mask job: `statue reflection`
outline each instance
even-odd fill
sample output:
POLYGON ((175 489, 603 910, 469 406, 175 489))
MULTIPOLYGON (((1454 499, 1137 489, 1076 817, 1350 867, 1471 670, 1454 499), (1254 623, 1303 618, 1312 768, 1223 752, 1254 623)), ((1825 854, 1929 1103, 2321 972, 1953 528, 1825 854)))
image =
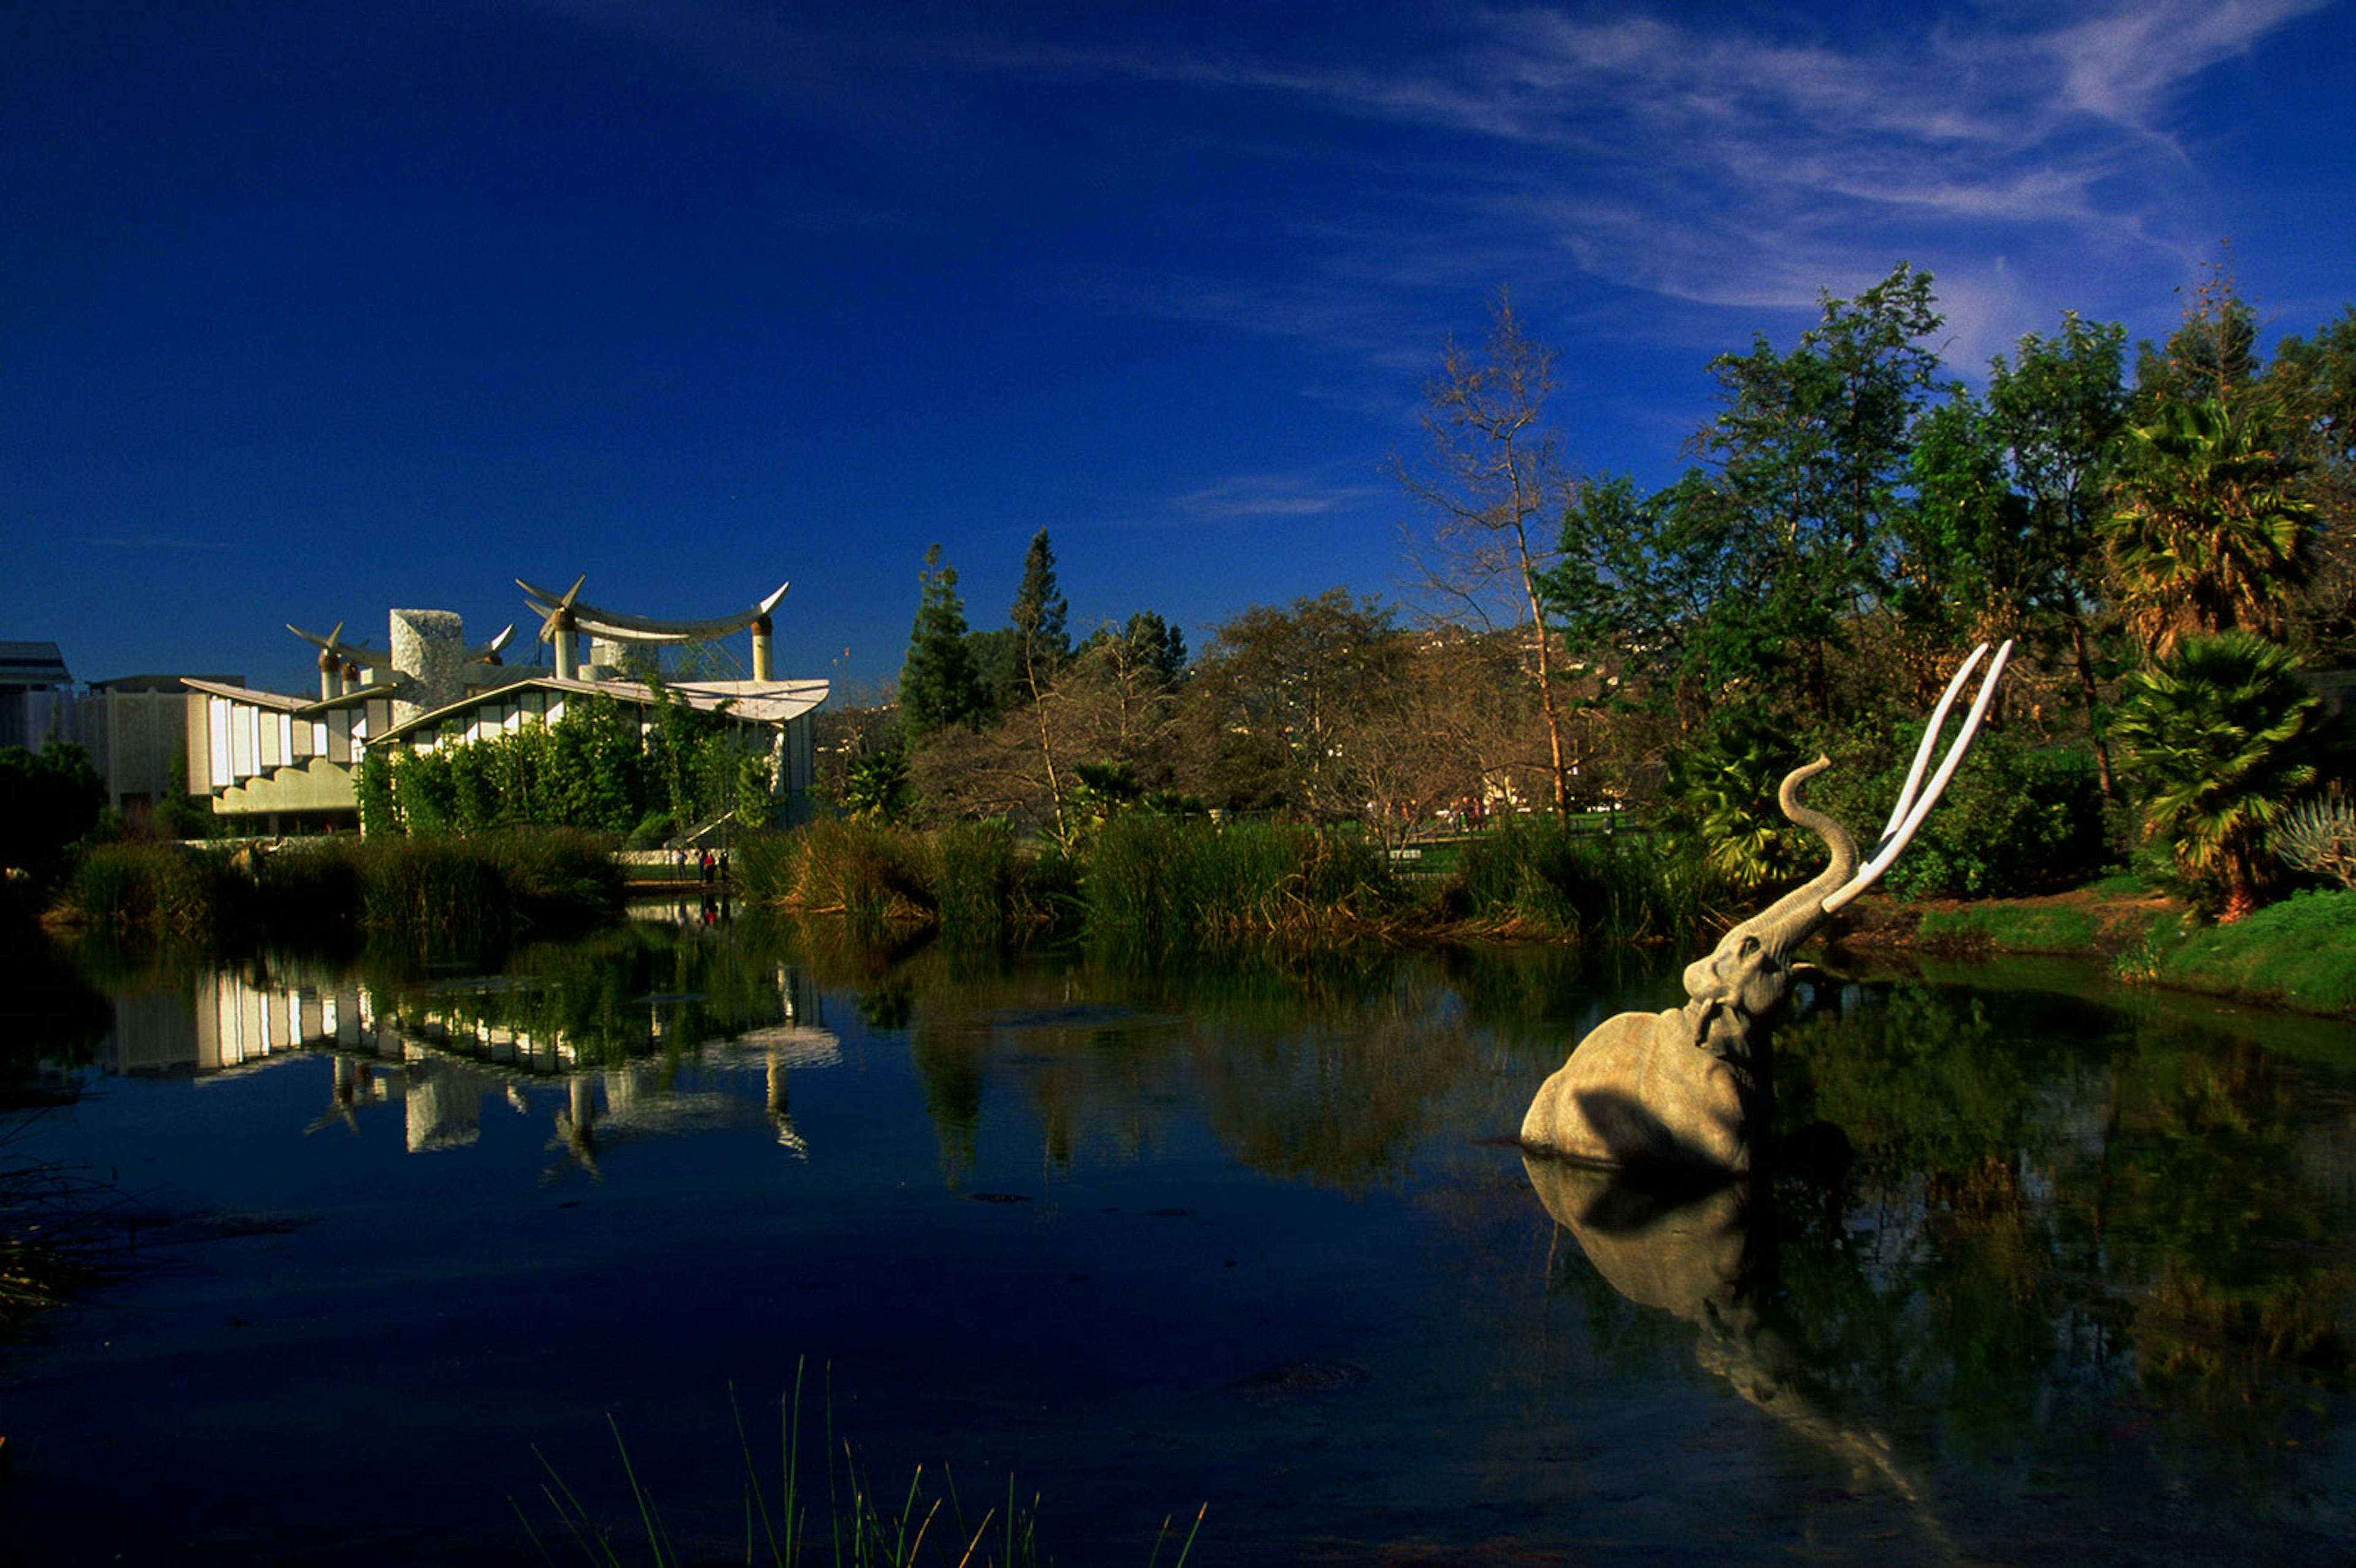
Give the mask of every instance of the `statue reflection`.
POLYGON ((1541 1203, 1612 1289, 1639 1307, 1663 1311, 1698 1328, 1696 1357, 1702 1369, 1726 1381, 1743 1399, 1848 1466, 1854 1492, 1884 1486, 1909 1504, 1937 1550, 1954 1555, 1958 1550, 1935 1510, 1925 1481, 1899 1460, 1889 1436, 1869 1421, 1838 1407, 1821 1371, 1811 1365, 1798 1328, 1776 1303, 1777 1243, 1772 1193, 1765 1182, 1732 1181, 1676 1186, 1524 1152, 1526 1174, 1541 1203))

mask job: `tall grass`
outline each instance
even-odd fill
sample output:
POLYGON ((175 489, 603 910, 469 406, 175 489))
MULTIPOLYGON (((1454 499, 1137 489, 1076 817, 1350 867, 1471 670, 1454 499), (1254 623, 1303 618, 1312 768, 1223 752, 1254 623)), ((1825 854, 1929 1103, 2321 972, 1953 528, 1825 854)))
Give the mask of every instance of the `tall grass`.
POLYGON ((117 934, 182 940, 252 936, 294 940, 364 930, 411 946, 461 952, 496 946, 523 933, 549 934, 591 927, 611 919, 620 909, 624 880, 605 842, 593 835, 564 830, 517 830, 452 838, 326 837, 277 848, 198 848, 127 841, 93 847, 80 855, 53 912, 68 921, 117 934))
POLYGON ((1443 936, 1458 930, 1590 941, 1683 938, 1743 912, 1732 889, 1696 857, 1660 852, 1649 837, 1582 832, 1547 817, 1496 829, 1464 846, 1455 876, 1430 892, 1408 887, 1394 872, 1377 843, 1354 833, 1279 822, 1212 823, 1140 810, 1115 814, 1070 858, 1048 846, 1021 843, 1002 824, 964 824, 931 832, 835 820, 744 841, 738 851, 739 878, 755 903, 804 914, 842 915, 861 932, 927 928, 952 941, 991 945, 1047 927, 1145 948, 1262 936, 1333 940, 1361 936, 1443 936))
POLYGON ((173 844, 128 840, 91 847, 79 856, 59 892, 56 912, 86 925, 117 933, 187 939, 216 935, 226 929, 243 930, 253 918, 249 881, 232 864, 231 853, 225 849, 190 848, 173 844))
POLYGON ((1685 938, 1706 931, 1740 912, 1739 891, 1700 855, 1666 848, 1652 835, 1581 832, 1558 817, 1510 822, 1470 840, 1462 851, 1456 880, 1444 896, 1452 915, 1497 932, 1590 941, 1636 941, 1685 938))
POLYGON ((1256 934, 1293 935, 1346 934, 1397 928, 1407 919, 1409 903, 1375 843, 1288 823, 1240 823, 1222 829, 1199 821, 1132 811, 1107 822, 1081 862, 1080 887, 1087 932, 1157 944, 1256 934))
MULTIPOLYGON (((1034 1508, 1021 1507, 1010 1475, 1006 1500, 969 1524, 946 1467, 939 1493, 928 1490, 923 1467, 918 1467, 905 1488, 880 1490, 872 1484, 851 1447, 834 1433, 830 1391, 826 1413, 824 1519, 814 1522, 804 1475, 800 1417, 804 1375, 798 1366, 793 1392, 780 1402, 778 1481, 773 1494, 732 1391, 730 1402, 743 1465, 744 1562, 766 1561, 783 1568, 830 1560, 838 1568, 913 1568, 921 1563, 940 1563, 946 1568, 1032 1568, 1041 1561, 1034 1508)), ((616 1531, 596 1517, 542 1454, 542 1496, 554 1516, 555 1528, 584 1561, 602 1568, 620 1568, 632 1560, 616 1545, 616 1531)), ((629 1501, 651 1568, 680 1568, 686 1562, 670 1539, 653 1493, 641 1483, 617 1424, 608 1415, 629 1501)), ((1183 1568, 1207 1509, 1205 1504, 1180 1540, 1172 1516, 1157 1533, 1148 1568, 1156 1568, 1166 1542, 1179 1541, 1173 1568, 1183 1568)), ((513 1506, 541 1561, 553 1568, 556 1559, 519 1503, 513 1506)))
POLYGON ((935 918, 938 901, 931 881, 924 837, 916 831, 876 823, 821 819, 788 833, 757 835, 741 844, 734 861, 738 879, 750 901, 802 913, 843 915, 861 927, 928 923, 935 918))

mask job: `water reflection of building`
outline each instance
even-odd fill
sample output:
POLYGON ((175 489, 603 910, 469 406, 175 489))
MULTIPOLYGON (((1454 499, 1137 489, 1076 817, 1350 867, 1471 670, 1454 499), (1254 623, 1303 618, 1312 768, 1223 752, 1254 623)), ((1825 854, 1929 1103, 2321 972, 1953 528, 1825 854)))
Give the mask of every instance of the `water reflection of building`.
MULTIPOLYGON (((785 1080, 791 1070, 832 1066, 842 1059, 839 1040, 819 1019, 815 991, 798 971, 777 966, 775 999, 755 1027, 693 1046, 693 1060, 706 1073, 683 1084, 669 1060, 616 1052, 611 1040, 584 1045, 554 1029, 535 1030, 497 1019, 501 1003, 531 989, 525 983, 498 979, 461 982, 397 997, 351 979, 320 984, 252 979, 233 971, 216 972, 188 991, 155 987, 113 997, 115 1026, 104 1064, 117 1074, 210 1077, 256 1071, 301 1054, 333 1054, 331 1103, 305 1130, 343 1125, 357 1129, 362 1113, 397 1101, 404 1111, 406 1148, 420 1153, 470 1145, 481 1137, 485 1099, 494 1097, 518 1114, 534 1113, 530 1088, 560 1084, 565 1092, 551 1141, 594 1172, 598 1147, 626 1137, 740 1126, 765 1126, 798 1157, 807 1147, 791 1121, 785 1080), (759 1074, 757 1097, 734 1085, 759 1074)), ((649 998, 644 1051, 678 1033, 683 998, 649 998)))

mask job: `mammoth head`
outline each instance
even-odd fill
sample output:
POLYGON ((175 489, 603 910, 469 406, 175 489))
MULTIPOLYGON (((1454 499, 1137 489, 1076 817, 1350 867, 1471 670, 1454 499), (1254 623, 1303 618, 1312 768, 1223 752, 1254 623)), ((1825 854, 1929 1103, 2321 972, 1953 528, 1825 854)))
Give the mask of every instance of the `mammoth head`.
POLYGON ((1981 723, 2013 646, 2008 640, 1996 653, 1962 728, 1927 784, 1923 784, 1930 755, 1964 684, 1989 650, 1983 643, 1953 676, 1926 728, 1903 789, 1880 839, 1861 867, 1854 839, 1843 824, 1801 802, 1800 788, 1831 765, 1823 755, 1785 776, 1779 793, 1779 805, 1789 820, 1815 833, 1828 850, 1828 864, 1814 880, 1729 932, 1713 953, 1687 966, 1684 977, 1696 1043, 1723 1056, 1748 1053, 1750 1023, 1773 1012, 1787 996, 1793 974, 1790 956, 1837 911, 1878 880, 1906 846, 1943 792, 1981 723))

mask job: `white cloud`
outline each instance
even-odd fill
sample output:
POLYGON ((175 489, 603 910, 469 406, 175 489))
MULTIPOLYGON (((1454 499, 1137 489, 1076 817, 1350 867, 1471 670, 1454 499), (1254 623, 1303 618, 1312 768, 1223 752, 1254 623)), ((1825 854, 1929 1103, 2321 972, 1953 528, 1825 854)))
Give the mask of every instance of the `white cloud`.
POLYGON ((1196 491, 1172 498, 1167 505, 1178 515, 1193 519, 1222 522, 1252 518, 1318 517, 1355 509, 1389 493, 1369 485, 1333 485, 1301 475, 1255 474, 1229 476, 1196 491))

